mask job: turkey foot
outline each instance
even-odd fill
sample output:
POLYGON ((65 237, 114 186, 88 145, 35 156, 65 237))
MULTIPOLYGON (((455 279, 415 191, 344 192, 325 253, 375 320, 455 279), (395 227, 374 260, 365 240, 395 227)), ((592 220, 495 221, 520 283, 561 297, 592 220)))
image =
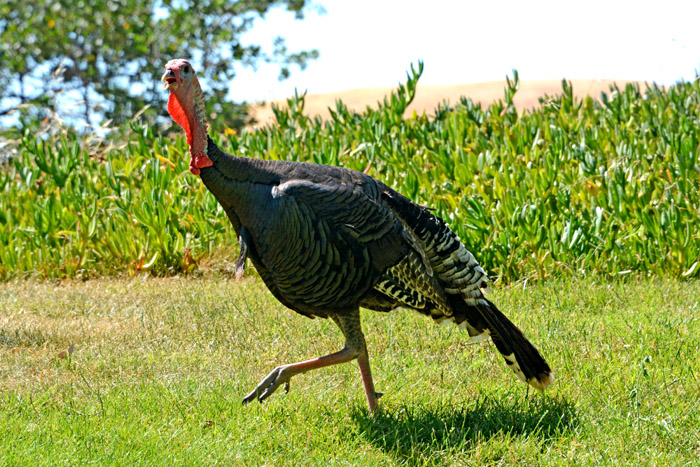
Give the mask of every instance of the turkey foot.
POLYGON ((272 394, 284 383, 286 392, 288 392, 290 379, 297 374, 304 373, 311 370, 331 365, 344 363, 358 358, 358 351, 345 347, 343 350, 329 355, 306 361, 277 367, 268 374, 258 385, 252 392, 245 396, 242 402, 246 404, 257 398, 261 402, 272 394))
POLYGON ((290 380, 293 375, 288 371, 286 366, 279 366, 270 372, 259 384, 255 389, 244 398, 242 402, 245 404, 250 402, 256 398, 261 402, 272 394, 278 389, 280 385, 284 383, 285 387, 285 393, 289 393, 290 380))

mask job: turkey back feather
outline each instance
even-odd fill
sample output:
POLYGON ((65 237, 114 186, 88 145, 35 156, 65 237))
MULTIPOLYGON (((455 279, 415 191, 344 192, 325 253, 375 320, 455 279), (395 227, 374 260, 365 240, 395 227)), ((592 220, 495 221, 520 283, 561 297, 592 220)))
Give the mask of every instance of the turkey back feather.
POLYGON ((536 349, 510 321, 483 295, 488 279, 485 272, 455 234, 440 217, 365 174, 337 167, 295 162, 258 160, 236 157, 223 153, 209 138, 207 153, 215 165, 201 169, 201 178, 223 207, 245 245, 247 253, 268 288, 286 306, 308 317, 330 317, 361 306, 380 311, 388 311, 398 307, 407 307, 429 316, 439 324, 453 323, 467 331, 474 342, 490 337, 510 368, 522 379, 538 389, 545 389, 552 380, 551 371, 536 349))
POLYGON ((468 331, 473 343, 490 337, 508 365, 520 379, 527 382, 538 390, 543 390, 551 384, 553 375, 549 367, 536 348, 527 340, 519 329, 492 303, 484 297, 483 292, 488 287, 486 274, 460 240, 449 228, 441 218, 387 187, 383 193, 384 201, 402 222, 412 239, 410 245, 421 249, 419 255, 427 264, 423 268, 423 275, 415 271, 420 268, 420 263, 408 255, 402 262, 390 269, 387 280, 380 281, 378 287, 385 294, 395 297, 402 304, 430 316, 440 324, 453 323, 468 331), (422 299, 412 298, 404 289, 419 290, 422 299), (415 279, 429 275, 436 279, 421 284, 415 279), (411 278, 405 272, 401 272, 402 266, 413 272, 411 278), (405 284, 395 286, 391 281, 405 284))
POLYGON ((288 307, 307 316, 327 317, 339 310, 355 309, 372 288, 379 274, 396 263, 405 255, 407 248, 401 236, 403 226, 389 209, 380 203, 381 193, 379 183, 366 174, 336 167, 312 164, 237 158, 221 152, 210 139, 208 155, 215 165, 201 169, 202 180, 223 206, 234 224, 238 223, 247 233, 251 259, 268 287, 288 307))

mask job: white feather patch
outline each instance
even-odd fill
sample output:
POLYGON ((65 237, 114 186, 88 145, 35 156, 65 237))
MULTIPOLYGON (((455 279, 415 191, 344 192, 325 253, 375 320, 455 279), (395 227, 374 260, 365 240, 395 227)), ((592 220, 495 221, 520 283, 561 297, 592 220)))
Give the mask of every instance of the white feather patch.
POLYGON ((470 343, 477 343, 481 342, 485 340, 490 336, 490 332, 487 330, 476 336, 471 336, 470 339, 470 343))
POLYGON ((512 353, 509 355, 504 357, 508 365, 514 372, 519 379, 524 382, 528 382, 525 376, 516 360, 514 353, 512 353))
POLYGON ((529 380, 528 379, 528 383, 536 389, 540 391, 544 391, 546 389, 551 385, 554 380, 554 373, 550 371, 550 373, 541 381, 534 377, 529 380))

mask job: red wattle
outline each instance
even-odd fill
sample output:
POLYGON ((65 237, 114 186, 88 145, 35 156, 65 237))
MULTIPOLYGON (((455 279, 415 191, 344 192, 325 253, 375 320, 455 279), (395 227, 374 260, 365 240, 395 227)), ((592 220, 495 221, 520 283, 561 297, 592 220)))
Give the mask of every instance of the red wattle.
POLYGON ((168 106, 168 111, 170 115, 177 124, 182 127, 186 134, 188 144, 192 145, 193 137, 192 132, 185 112, 177 98, 172 92, 169 97, 168 106))
POLYGON ((213 161, 205 155, 201 156, 196 156, 194 162, 194 166, 197 168, 203 168, 213 166, 213 161))
POLYGON ((200 169, 195 166, 195 161, 193 157, 190 161, 190 167, 189 169, 191 173, 195 175, 199 175, 200 173, 200 169))

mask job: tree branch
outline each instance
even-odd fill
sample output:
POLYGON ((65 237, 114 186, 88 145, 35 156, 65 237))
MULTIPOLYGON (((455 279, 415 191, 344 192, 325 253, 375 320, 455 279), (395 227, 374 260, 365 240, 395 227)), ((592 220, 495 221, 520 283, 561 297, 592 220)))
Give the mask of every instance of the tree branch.
POLYGON ((21 99, 21 102, 5 109, 0 110, 0 117, 7 115, 11 113, 24 107, 28 107, 34 104, 41 102, 45 96, 41 95, 33 98, 28 98, 17 95, 12 95, 8 96, 5 96, 5 98, 16 98, 21 99))

